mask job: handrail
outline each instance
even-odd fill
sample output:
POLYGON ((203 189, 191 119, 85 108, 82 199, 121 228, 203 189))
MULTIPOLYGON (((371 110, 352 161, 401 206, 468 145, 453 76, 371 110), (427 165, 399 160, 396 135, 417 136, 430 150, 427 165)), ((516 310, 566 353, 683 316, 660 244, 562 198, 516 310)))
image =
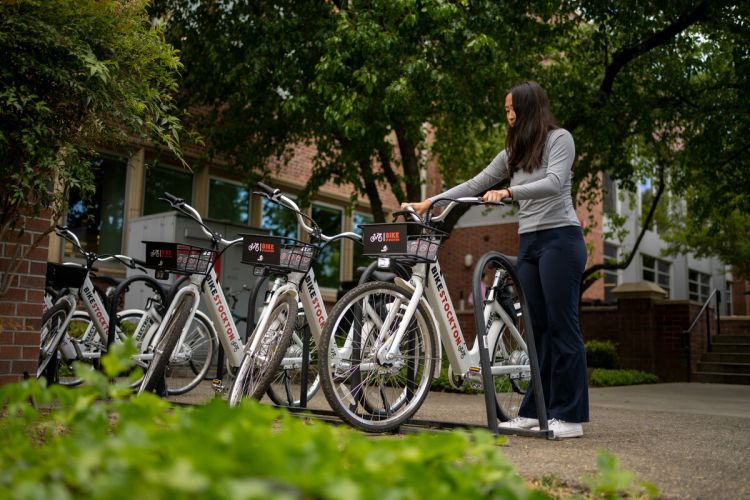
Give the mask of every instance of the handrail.
MULTIPOLYGON (((721 293, 719 289, 714 289, 709 296, 697 314, 689 327, 683 331, 684 341, 687 348, 687 376, 689 382, 691 379, 691 359, 690 338, 690 334, 697 324, 703 314, 707 309, 712 299, 715 295, 716 332, 716 335, 720 335, 720 317, 721 293)), ((710 353, 712 344, 711 339, 711 326, 710 315, 706 314, 706 321, 707 349, 710 353)))

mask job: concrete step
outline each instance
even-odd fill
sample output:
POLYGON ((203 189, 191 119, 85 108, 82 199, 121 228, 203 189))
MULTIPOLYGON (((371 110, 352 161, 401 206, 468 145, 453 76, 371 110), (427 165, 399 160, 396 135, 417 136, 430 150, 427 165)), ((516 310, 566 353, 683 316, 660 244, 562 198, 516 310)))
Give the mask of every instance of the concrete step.
POLYGON ((725 335, 712 335, 712 343, 719 342, 717 343, 737 344, 741 344, 750 345, 750 335, 725 335))
POLYGON ((711 352, 730 353, 750 353, 750 344, 738 344, 719 342, 712 341, 711 352))
POLYGON ((705 362, 724 363, 750 363, 750 353, 730 352, 710 352, 704 354, 701 361, 705 362))
POLYGON ((726 363, 706 362, 702 361, 698 363, 697 372, 719 373, 742 374, 746 374, 750 375, 750 364, 746 363, 726 363))
POLYGON ((735 384, 750 385, 750 374, 715 373, 709 372, 694 372, 692 375, 692 382, 728 384, 735 384))

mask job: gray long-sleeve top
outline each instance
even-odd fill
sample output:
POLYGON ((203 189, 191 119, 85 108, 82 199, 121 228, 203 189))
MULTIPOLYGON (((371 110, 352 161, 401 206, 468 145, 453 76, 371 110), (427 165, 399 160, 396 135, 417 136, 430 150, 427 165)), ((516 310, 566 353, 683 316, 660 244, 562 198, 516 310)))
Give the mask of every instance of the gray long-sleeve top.
MULTIPOLYGON (((510 183, 513 193, 513 200, 519 202, 519 234, 566 226, 580 226, 571 198, 571 174, 575 153, 575 144, 572 136, 566 129, 556 129, 549 132, 543 153, 541 166, 530 174, 521 170, 515 172, 510 183)), ((506 150, 502 150, 484 169, 473 178, 430 199, 441 197, 456 198, 470 196, 477 196, 510 176, 506 150)))

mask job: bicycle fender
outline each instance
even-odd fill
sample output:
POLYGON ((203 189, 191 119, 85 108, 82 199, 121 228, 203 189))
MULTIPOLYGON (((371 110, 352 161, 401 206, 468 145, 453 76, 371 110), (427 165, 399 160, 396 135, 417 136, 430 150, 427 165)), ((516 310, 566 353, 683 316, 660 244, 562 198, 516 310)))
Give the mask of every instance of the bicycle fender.
MULTIPOLYGON (((440 376, 442 361, 442 345, 437 320, 431 308, 424 297, 423 295, 420 299, 420 304, 422 304, 429 313, 429 320, 432 324, 433 330, 437 336, 436 340, 437 348, 437 361, 433 375, 435 379, 440 376)), ((407 281, 399 277, 395 277, 394 282, 395 284, 412 292, 414 291, 414 287, 407 281)))

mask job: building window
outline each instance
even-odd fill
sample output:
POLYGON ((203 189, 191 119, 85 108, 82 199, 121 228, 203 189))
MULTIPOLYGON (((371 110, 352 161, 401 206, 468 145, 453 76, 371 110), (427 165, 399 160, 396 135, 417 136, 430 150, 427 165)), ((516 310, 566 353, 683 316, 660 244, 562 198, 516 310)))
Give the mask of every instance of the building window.
POLYGON ((733 281, 725 280, 726 288, 725 293, 723 299, 725 306, 725 314, 729 316, 733 315, 733 293, 732 295, 733 281))
POLYGON ((605 214, 615 214, 617 211, 617 188, 615 183, 606 171, 603 175, 603 208, 605 214))
POLYGON ((143 209, 143 215, 147 215, 170 211, 173 209, 168 204, 158 199, 166 192, 183 199, 189 204, 192 203, 192 185, 193 177, 189 172, 168 167, 156 166, 148 169, 146 175, 144 200, 143 209))
POLYGON ((214 178, 209 178, 209 200, 208 217, 213 219, 231 222, 237 224, 247 224, 249 220, 249 192, 247 188, 241 184, 214 178))
MULTIPOLYGON (((362 255, 363 251, 363 245, 359 242, 353 242, 352 276, 357 277, 356 270, 361 267, 367 267, 372 262, 371 258, 362 255)), ((373 219, 371 215, 354 212, 352 220, 352 231, 361 235, 362 233, 361 225, 373 223, 373 219)))
MULTIPOLYGON (((338 288, 340 283, 341 265, 341 248, 342 242, 340 241, 325 246, 322 250, 315 267, 315 274, 320 286, 328 288, 338 288)), ((331 236, 342 233, 343 215, 342 210, 317 204, 313 204, 312 209, 312 217, 319 226, 324 234, 331 236)))
MULTIPOLYGON (((66 224, 78 237, 85 250, 93 251, 100 254, 116 254, 121 253, 124 210, 125 189, 127 170, 126 160, 104 157, 91 162, 95 178, 95 191, 91 198, 87 200, 82 199, 80 193, 77 189, 71 189, 69 196, 69 201, 66 224)), ((71 256, 80 255, 69 242, 65 241, 64 246, 64 255, 71 256)))
POLYGON ((689 295, 689 299, 700 303, 704 303, 708 300, 710 293, 710 275, 705 273, 700 272, 693 270, 689 270, 688 275, 689 295))
POLYGON ((642 255, 642 279, 656 283, 667 292, 667 297, 670 297, 670 268, 671 264, 667 261, 645 255, 642 255))
POLYGON ((275 236, 280 236, 294 238, 298 238, 298 227, 297 216, 294 212, 275 203, 263 198, 262 203, 262 208, 261 227, 269 230, 269 234, 275 236))
MULTIPOLYGON (((612 289, 618 285, 618 271, 615 269, 605 269, 603 273, 604 275, 604 303, 611 303, 616 302, 616 298, 612 293, 612 289)), ((604 261, 617 261, 618 257, 618 246, 604 242, 604 261)))

